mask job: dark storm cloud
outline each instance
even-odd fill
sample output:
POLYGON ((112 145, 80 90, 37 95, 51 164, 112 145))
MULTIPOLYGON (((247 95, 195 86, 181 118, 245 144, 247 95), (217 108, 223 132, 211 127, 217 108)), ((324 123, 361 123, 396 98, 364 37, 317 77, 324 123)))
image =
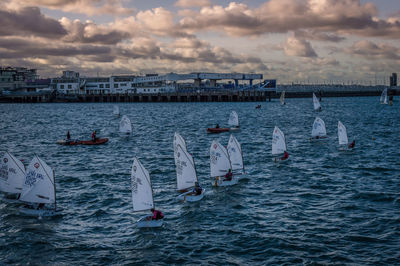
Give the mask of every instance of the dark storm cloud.
POLYGON ((106 46, 86 45, 71 45, 54 42, 50 44, 43 40, 16 38, 0 38, 0 47, 8 50, 7 53, 10 54, 18 55, 18 57, 36 57, 59 56, 65 56, 88 55, 99 55, 103 54, 106 55, 111 52, 111 48, 106 46))
POLYGON ((39 8, 35 7, 27 7, 17 11, 0 10, 0 36, 16 36, 20 35, 23 36, 30 35, 46 37, 51 38, 58 38, 63 36, 67 34, 67 32, 58 21, 47 17, 42 14, 39 8))

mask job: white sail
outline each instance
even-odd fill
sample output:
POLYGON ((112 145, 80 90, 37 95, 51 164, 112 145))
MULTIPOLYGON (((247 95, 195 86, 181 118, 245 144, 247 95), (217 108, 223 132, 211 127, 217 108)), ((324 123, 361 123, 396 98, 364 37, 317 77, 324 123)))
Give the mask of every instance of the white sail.
POLYGON ((131 172, 131 187, 133 207, 134 211, 139 211, 148 210, 154 207, 153 199, 152 188, 149 172, 145 169, 138 159, 135 157, 133 161, 131 172))
POLYGON ((235 127, 239 127, 239 123, 238 114, 234 111, 232 111, 229 118, 228 124, 231 126, 235 127))
POLYGON ((43 161, 39 157, 35 155, 30 163, 27 168, 22 191, 20 198, 21 201, 32 203, 55 203, 55 192, 54 173, 52 169, 43 161))
POLYGON ((22 162, 16 158, 8 152, 6 152, 1 159, 0 166, 0 191, 8 193, 21 193, 23 184, 25 177, 25 168, 22 162))
POLYGON ((215 177, 219 176, 224 175, 228 172, 229 169, 232 169, 231 163, 229 157, 229 155, 225 147, 224 147, 218 142, 214 140, 211 145, 210 150, 210 163, 211 177, 215 177))
POLYGON ((383 104, 387 104, 387 88, 385 88, 382 93, 380 99, 380 103, 383 104))
POLYGON ((231 135, 228 144, 227 149, 231 163, 232 167, 232 171, 238 170, 242 170, 243 173, 244 171, 244 167, 242 154, 241 145, 233 135, 231 135))
POLYGON ((272 154, 275 155, 285 153, 283 152, 287 150, 286 147, 285 137, 282 131, 276 126, 275 127, 273 132, 272 141, 272 154))
POLYGON ((313 98, 314 110, 319 110, 321 107, 320 103, 318 99, 314 93, 313 94, 313 98))
POLYGON ((177 146, 176 173, 177 175, 177 189, 180 190, 184 190, 194 186, 196 181, 198 181, 197 178, 196 171, 193 158, 179 143, 177 146))
POLYGON ((125 115, 123 115, 120 122, 120 129, 119 127, 120 132, 126 134, 130 134, 132 130, 131 122, 129 118, 125 115))
POLYGON ((282 106, 283 105, 285 104, 285 91, 282 91, 280 98, 280 102, 282 106))
POLYGON ((120 112, 119 107, 120 106, 114 105, 113 110, 113 115, 119 116, 120 112))
POLYGON ((324 121, 321 118, 317 117, 316 118, 313 124, 312 133, 312 137, 322 137, 326 136, 326 129, 324 121))
POLYGON ((338 121, 338 135, 339 145, 347 145, 348 143, 348 139, 346 127, 340 122, 342 121, 338 121))

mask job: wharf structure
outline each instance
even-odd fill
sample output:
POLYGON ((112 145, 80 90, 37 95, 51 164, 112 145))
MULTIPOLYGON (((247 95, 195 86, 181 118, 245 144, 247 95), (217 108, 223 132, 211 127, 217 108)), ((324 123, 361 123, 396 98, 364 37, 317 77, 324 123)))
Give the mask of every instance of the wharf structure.
POLYGON ((282 91, 286 91, 286 97, 310 97, 313 92, 320 97, 353 96, 379 96, 384 88, 388 88, 389 96, 400 95, 397 85, 397 76, 394 72, 390 78, 390 86, 332 85, 321 84, 307 85, 294 84, 286 85, 278 85, 275 79, 264 80, 262 74, 230 73, 197 73, 181 74, 171 73, 163 75, 151 74, 142 76, 128 75, 115 75, 107 77, 83 77, 76 71, 63 71, 61 78, 39 79, 34 69, 7 67, 9 68, 0 68, 0 102, 7 102, 192 102, 223 101, 263 101, 278 97, 282 91))

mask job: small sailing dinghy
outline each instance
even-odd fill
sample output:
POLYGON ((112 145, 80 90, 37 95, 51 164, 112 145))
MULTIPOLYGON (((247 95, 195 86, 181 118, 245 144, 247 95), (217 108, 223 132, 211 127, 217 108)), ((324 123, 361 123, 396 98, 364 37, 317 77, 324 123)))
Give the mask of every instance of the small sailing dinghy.
POLYGON ((318 99, 315 94, 314 92, 313 94, 313 100, 314 110, 317 111, 321 111, 322 109, 321 105, 318 99))
POLYGON ((231 162, 233 175, 237 176, 238 174, 242 179, 246 173, 243 161, 243 156, 241 146, 240 144, 235 137, 231 134, 230 139, 229 138, 227 149, 229 156, 231 162))
POLYGON ((284 162, 286 162, 289 158, 289 154, 287 151, 286 142, 285 137, 282 131, 276 126, 275 126, 272 137, 272 155, 274 156, 273 161, 277 163, 284 162))
POLYGON ((119 117, 120 116, 120 112, 119 107, 118 105, 114 105, 113 110, 113 114, 114 116, 119 117))
POLYGON ((132 130, 132 127, 130 119, 125 115, 123 115, 121 119, 119 129, 120 133, 128 135, 131 134, 132 130))
POLYGON ((311 136, 310 140, 322 140, 327 139, 327 136, 325 124, 323 120, 321 118, 317 117, 316 118, 314 121, 312 131, 312 138, 311 136))
POLYGON ((385 88, 382 93, 380 99, 380 103, 383 104, 388 104, 387 99, 387 88, 385 88))
POLYGON ((354 148, 355 144, 355 140, 353 140, 353 142, 349 144, 348 141, 347 131, 345 126, 343 125, 341 121, 338 121, 338 137, 339 145, 341 150, 345 150, 354 148))
POLYGON ((198 179, 193 158, 179 143, 176 147, 175 159, 177 179, 177 187, 178 191, 183 193, 178 196, 178 199, 184 201, 192 202, 201 200, 204 196, 205 189, 198 187, 198 191, 202 193, 196 193, 197 189, 195 189, 195 185, 198 184, 198 179))
POLYGON ((232 167, 228 152, 226 148, 222 146, 219 142, 214 140, 211 145, 210 150, 210 167, 211 177, 214 178, 213 185, 217 187, 228 186, 234 185, 238 183, 238 179, 234 176, 231 171, 232 167), (225 177, 228 173, 229 171, 231 174, 231 177, 225 177))
POLYGON ((25 177, 25 168, 22 162, 16 158, 9 152, 5 152, 5 153, 1 159, 0 166, 0 191, 4 193, 4 200, 8 202, 19 202, 18 199, 22 191, 22 188, 25 177))
POLYGON ((282 91, 280 98, 280 101, 281 105, 285 105, 286 104, 285 99, 285 91, 282 91))
POLYGON ((230 131, 240 130, 238 129, 240 129, 238 115, 235 111, 232 111, 229 118, 228 123, 230 127, 231 125, 230 131))
MULTIPOLYGON (((150 177, 148 172, 136 157, 135 157, 133 161, 131 172, 131 188, 133 208, 134 212, 138 212, 147 210, 151 210, 154 206, 152 186, 150 177)), ((151 219, 152 215, 147 215, 142 217, 137 221, 137 225, 139 228, 160 227, 163 225, 163 219, 153 220, 151 219)))
POLYGON ((19 209, 20 212, 26 215, 32 216, 49 217, 61 214, 62 209, 57 208, 56 199, 56 192, 55 177, 53 169, 50 167, 36 155, 35 155, 27 168, 20 199, 23 202, 28 204, 19 209))

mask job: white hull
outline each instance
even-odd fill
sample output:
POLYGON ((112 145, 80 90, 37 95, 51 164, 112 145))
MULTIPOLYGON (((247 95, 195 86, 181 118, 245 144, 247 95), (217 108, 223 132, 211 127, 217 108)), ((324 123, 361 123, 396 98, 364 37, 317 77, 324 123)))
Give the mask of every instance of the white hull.
POLYGON ((152 228, 161 227, 163 224, 163 219, 155 220, 147 220, 148 217, 153 217, 148 215, 140 218, 137 222, 138 229, 139 228, 152 228))
POLYGON ((201 201, 199 200, 203 199, 205 193, 205 189, 203 187, 202 192, 200 195, 187 195, 192 193, 192 191, 187 192, 183 193, 177 197, 179 201, 180 200, 183 201, 192 202, 201 201))
POLYGON ((221 177, 215 177, 217 178, 213 181, 212 185, 216 187, 219 187, 230 186, 234 185, 238 183, 238 178, 234 177, 231 179, 233 180, 227 181, 222 180, 225 178, 221 177))
POLYGON ((244 172, 245 173, 233 173, 233 174, 238 181, 246 179, 250 178, 249 177, 248 173, 244 172))
POLYGON ((280 164, 287 163, 290 159, 291 157, 288 158, 284 160, 281 159, 281 157, 276 157, 271 160, 274 162, 280 164))
POLYGON ((321 137, 317 138, 315 137, 311 137, 310 140, 312 142, 322 142, 328 140, 328 137, 324 136, 326 137, 321 137))
POLYGON ((50 217, 58 215, 61 215, 62 209, 56 209, 58 210, 50 209, 38 209, 28 208, 24 206, 19 209, 20 214, 21 213, 29 216, 42 217, 50 217))
POLYGON ((240 127, 232 127, 234 128, 230 128, 230 131, 240 131, 240 127))

